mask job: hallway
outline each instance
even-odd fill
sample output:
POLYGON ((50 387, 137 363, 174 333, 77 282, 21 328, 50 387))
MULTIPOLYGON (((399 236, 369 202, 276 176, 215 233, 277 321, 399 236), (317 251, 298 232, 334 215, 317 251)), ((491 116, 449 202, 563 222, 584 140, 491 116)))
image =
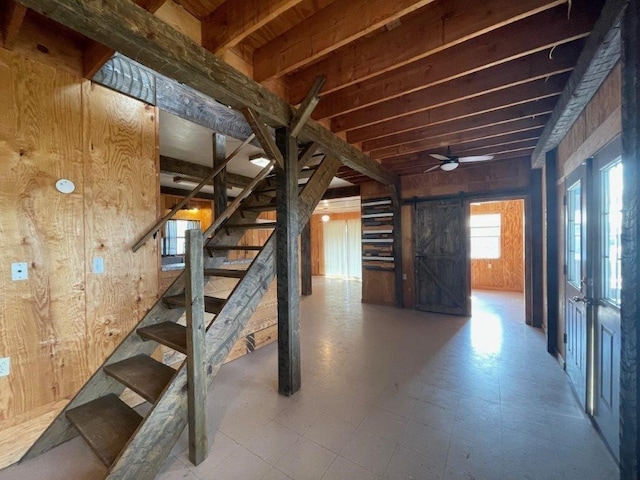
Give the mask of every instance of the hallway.
MULTIPOLYGON (((198 468, 188 463, 184 433, 159 478, 164 480, 303 479, 341 480, 384 479, 518 480, 523 479, 616 480, 618 469, 586 416, 579 409, 559 363, 546 353, 544 333, 524 325, 521 295, 474 291, 474 316, 469 319, 360 304, 361 283, 314 278, 314 295, 301 300, 302 390, 288 399, 277 394, 277 349, 275 343, 222 367, 209 396, 210 455, 198 468)), ((103 468, 84 444, 76 439, 27 463, 0 471, 0 480, 30 478, 92 480, 103 474, 103 468), (83 477, 70 477, 71 465, 76 466, 83 463, 83 477)))

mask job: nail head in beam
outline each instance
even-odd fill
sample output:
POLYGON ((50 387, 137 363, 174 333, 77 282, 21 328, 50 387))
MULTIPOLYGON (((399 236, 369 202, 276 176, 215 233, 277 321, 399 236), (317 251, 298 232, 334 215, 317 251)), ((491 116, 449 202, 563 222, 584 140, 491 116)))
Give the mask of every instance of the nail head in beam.
POLYGON ((249 108, 243 108, 242 112, 264 150, 269 157, 275 159, 277 164, 282 168, 284 168, 284 159, 277 146, 275 141, 270 134, 264 122, 260 118, 258 113, 249 108))
POLYGON ((326 81, 326 77, 320 76, 316 78, 310 90, 304 100, 298 108, 294 117, 291 122, 290 130, 293 137, 297 137, 304 126, 312 114, 320 99, 319 94, 326 81))

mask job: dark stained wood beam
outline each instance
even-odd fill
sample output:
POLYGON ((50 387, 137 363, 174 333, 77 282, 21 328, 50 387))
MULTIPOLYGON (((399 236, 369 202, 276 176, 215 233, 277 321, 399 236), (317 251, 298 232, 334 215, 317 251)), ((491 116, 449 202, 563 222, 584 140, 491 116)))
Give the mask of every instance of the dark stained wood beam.
MULTIPOLYGON (((91 79, 114 54, 115 50, 95 41, 91 40, 84 46, 83 57, 83 74, 86 79, 91 79)), ((154 14, 167 0, 133 0, 137 5, 154 14)))
MULTIPOLYGON (((183 189, 164 186, 161 186, 160 189, 161 194, 171 195, 184 197, 192 190, 188 189, 183 189)), ((200 192, 193 198, 214 201, 215 197, 213 194, 205 192, 200 192)))
MULTIPOLYGON (((325 95, 311 117, 318 119, 336 116, 383 101, 488 68, 540 51, 548 51, 552 48, 587 36, 599 14, 585 2, 573 5, 571 17, 567 17, 566 5, 560 6, 505 26, 469 41, 461 43, 404 66, 325 95)), ((299 88, 295 74, 288 79, 291 83, 292 98, 297 97, 299 88)))
MULTIPOLYGON (((282 75, 315 61, 321 57, 388 24, 434 0, 337 0, 256 50, 254 54, 254 78, 260 82, 282 75)), ((307 90, 313 80, 307 84, 307 90)))
POLYGON ((308 222, 300 234, 300 257, 301 263, 300 267, 301 283, 301 295, 308 296, 312 294, 312 258, 311 235, 311 222, 308 222))
MULTIPOLYGON (((482 115, 477 115, 434 125, 429 125, 416 129, 362 142, 363 151, 369 151, 403 145, 412 142, 448 135, 464 134, 477 129, 482 129, 493 126, 497 126, 524 119, 550 114, 554 107, 556 100, 555 96, 546 99, 533 101, 489 112, 482 115)), ((449 141, 447 145, 455 143, 449 141)))
POLYGON ((510 134, 534 130, 541 131, 550 115, 542 115, 532 118, 524 118, 513 121, 485 127, 433 137, 427 137, 423 140, 407 143, 400 145, 389 147, 369 152, 370 156, 375 159, 382 159, 402 155, 424 151, 428 151, 449 146, 456 146, 475 141, 486 139, 491 139, 510 134))
POLYGON ((621 336, 620 381, 620 480, 638 479, 640 475, 640 372, 638 366, 640 362, 640 265, 638 261, 640 254, 640 3, 636 0, 630 0, 621 25, 622 61, 622 155, 624 174, 623 186, 622 255, 622 274, 620 321, 621 336))
POLYGON ((279 165, 282 169, 285 161, 274 139, 269 132, 265 123, 260 118, 259 114, 248 108, 243 108, 242 112, 247 122, 251 127, 259 142, 268 157, 275 160, 277 165, 279 165))
POLYGON ((555 75, 571 71, 583 46, 579 41, 577 45, 569 44, 558 47, 551 59, 548 52, 540 52, 446 82, 345 114, 333 118, 331 123, 332 131, 339 132, 359 128, 448 104, 465 100, 555 75))
POLYGON ((219 55, 235 46, 285 12, 302 2, 304 0, 227 0, 210 14, 202 20, 202 41, 205 48, 219 55))
POLYGON ((311 115, 320 100, 319 94, 326 80, 324 77, 317 77, 310 90, 301 105, 297 109, 294 118, 292 119, 290 127, 292 136, 297 137, 300 131, 311 115))
MULTIPOLYGON (((194 179, 198 182, 204 178, 210 176, 213 171, 213 168, 197 164, 195 164, 182 160, 160 155, 160 172, 172 175, 190 177, 194 179)), ((251 182, 251 178, 240 175, 226 172, 226 180, 228 185, 240 187, 244 188, 251 182)))
POLYGON ((559 310, 559 280, 560 276, 559 265, 559 209, 557 179, 557 149, 547 152, 544 172, 545 190, 545 204, 544 213, 546 256, 546 309, 547 322, 546 326, 547 342, 547 351, 555 357, 558 352, 559 310))
POLYGON ((357 186, 350 186, 331 188, 326 191, 322 198, 322 200, 345 198, 360 196, 360 187, 356 185, 357 186))
MULTIPOLYGON (((164 22, 127 0, 111 0, 107 2, 96 2, 88 0, 19 0, 22 4, 90 38, 106 45, 154 70, 222 103, 238 110, 245 107, 251 108, 272 126, 288 126, 294 114, 293 107, 272 92, 248 78, 184 35, 172 28, 168 28, 164 22)), ((345 164, 377 181, 387 185, 396 184, 399 178, 387 171, 356 148, 339 138, 315 121, 309 120, 299 136, 302 143, 317 141, 327 153, 331 154, 345 164)))
POLYGON ((276 142, 285 163, 275 165, 276 183, 276 209, 277 215, 276 238, 277 302, 278 320, 278 392, 289 397, 297 392, 301 385, 300 341, 299 334, 299 261, 298 236, 301 230, 298 224, 298 164, 297 143, 288 128, 281 127, 276 130, 276 142))
POLYGON ((352 143, 365 141, 415 129, 430 125, 448 122, 465 117, 474 116, 520 104, 552 97, 557 97, 562 90, 569 74, 560 74, 546 80, 539 80, 472 98, 462 102, 458 102, 438 107, 421 112, 408 115, 401 118, 379 123, 347 132, 347 140, 352 143))
POLYGON ((401 22, 403 27, 380 32, 357 42, 353 42, 334 54, 298 72, 287 79, 291 81, 290 100, 294 103, 299 102, 314 79, 321 74, 328 79, 324 91, 328 93, 411 63, 452 46, 558 5, 565 3, 565 0, 523 0, 516 2, 509 0, 487 0, 480 2, 470 2, 466 0, 437 0, 401 22), (306 85, 301 96, 297 86, 301 83, 306 85))
POLYGON ((14 45, 23 23, 28 9, 24 6, 11 0, 2 0, 0 3, 0 22, 2 45, 5 49, 12 49, 14 45))
POLYGON ((570 78, 561 96, 549 122, 532 157, 533 168, 541 168, 545 160, 545 153, 558 146, 569 130, 620 58, 620 28, 622 16, 629 0, 608 0, 590 35, 570 78))
MULTIPOLYGON (((228 201, 227 196, 227 174, 226 168, 213 178, 214 194, 214 218, 218 217, 226 210, 228 201)), ((224 135, 214 132, 212 141, 213 147, 213 169, 225 163, 226 159, 226 138, 224 135)))

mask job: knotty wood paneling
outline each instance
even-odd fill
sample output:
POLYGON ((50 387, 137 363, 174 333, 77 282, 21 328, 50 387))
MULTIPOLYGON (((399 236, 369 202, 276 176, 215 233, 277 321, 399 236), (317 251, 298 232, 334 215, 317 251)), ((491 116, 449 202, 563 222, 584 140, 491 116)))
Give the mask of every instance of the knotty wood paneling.
POLYGON ((156 112, 134 100, 91 84, 70 73, 67 65, 52 66, 51 62, 40 63, 23 55, 20 49, 13 53, 0 49, 0 185, 0 241, 3 246, 0 269, 8 280, 12 262, 25 261, 30 265, 28 281, 0 281, 0 357, 11 357, 11 375, 0 379, 0 468, 16 461, 119 341, 156 298, 158 291, 158 254, 154 241, 134 255, 129 248, 140 232, 156 218, 158 206, 156 112), (62 177, 73 181, 77 189, 67 196, 56 191, 55 182, 62 177), (92 257, 103 257, 105 274, 93 274, 92 257))
POLYGON ((157 168, 158 153, 156 139, 157 113, 155 108, 98 85, 91 85, 85 112, 86 123, 85 134, 88 143, 84 169, 85 181, 86 270, 87 286, 87 327, 89 334, 90 370, 96 369, 138 322, 155 301, 158 294, 159 257, 157 241, 150 240, 135 254, 131 248, 142 232, 156 220, 158 207, 157 168), (104 258, 104 274, 92 273, 92 260, 95 256, 104 258))
POLYGON ((524 200, 508 200, 510 201, 489 202, 477 204, 472 204, 470 208, 471 214, 488 214, 497 213, 501 214, 501 256, 497 259, 471 259, 471 272, 472 288, 501 290, 505 291, 524 292, 524 200))

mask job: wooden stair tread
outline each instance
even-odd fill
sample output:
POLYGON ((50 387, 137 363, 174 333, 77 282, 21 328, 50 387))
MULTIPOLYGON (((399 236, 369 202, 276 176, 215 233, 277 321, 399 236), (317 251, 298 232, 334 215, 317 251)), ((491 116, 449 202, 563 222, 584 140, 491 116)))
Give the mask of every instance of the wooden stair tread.
POLYGON ((246 274, 246 270, 230 269, 225 269, 205 268, 204 272, 205 276, 214 276, 230 278, 235 278, 242 279, 246 274))
POLYGON ((142 417, 118 398, 116 394, 109 394, 67 411, 66 416, 79 432, 99 458, 107 467, 111 466, 142 421, 142 417))
MULTIPOLYGON (((226 299, 219 298, 210 296, 205 296, 204 301, 205 311, 209 313, 215 314, 219 313, 221 309, 226 301, 226 299)), ((185 307, 185 297, 183 293, 178 295, 163 297, 163 302, 170 307, 185 307)))
POLYGON ((226 229, 235 229, 233 230, 242 229, 276 229, 276 221, 273 222, 257 222, 253 223, 233 224, 228 224, 223 227, 226 229))
POLYGON ((258 205, 252 206, 242 207, 242 210, 249 211, 257 212, 274 211, 276 210, 276 207, 275 202, 274 204, 258 205))
POLYGON ((137 329, 137 333, 143 338, 147 340, 153 340, 186 355, 187 350, 186 329, 187 328, 174 322, 163 322, 160 323, 144 327, 137 329))
POLYGON ((146 355, 138 355, 104 367, 105 373, 131 389, 149 402, 154 403, 171 380, 175 373, 174 369, 157 361, 146 355))
POLYGON ((234 250, 234 251, 238 250, 240 251, 244 250, 257 251, 261 250, 264 246, 241 246, 237 245, 233 246, 223 245, 207 245, 205 248, 209 250, 220 251, 234 250))

